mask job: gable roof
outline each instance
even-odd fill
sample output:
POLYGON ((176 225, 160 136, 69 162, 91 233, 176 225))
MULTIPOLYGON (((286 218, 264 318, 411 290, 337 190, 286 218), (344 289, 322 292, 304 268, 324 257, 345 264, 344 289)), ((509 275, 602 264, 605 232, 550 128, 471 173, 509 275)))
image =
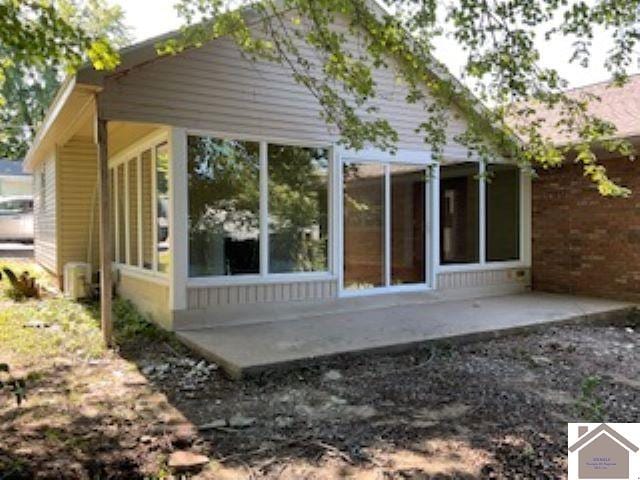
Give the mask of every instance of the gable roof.
MULTIPOLYGON (((589 103, 588 110, 589 114, 612 123, 618 129, 614 138, 625 139, 640 136, 640 73, 629 77, 627 82, 621 86, 614 85, 612 81, 603 82, 569 90, 565 93, 571 98, 582 100, 593 96, 589 103)), ((573 139, 565 133, 559 131, 555 125, 560 118, 559 111, 542 109, 533 116, 544 120, 541 126, 541 134, 559 145, 569 143, 573 139)))
MULTIPOLYGON (((24 160, 24 169, 31 172, 44 156, 45 152, 51 145, 56 143, 54 137, 60 133, 55 130, 60 117, 72 122, 78 111, 84 111, 102 89, 106 78, 127 73, 131 69, 162 58, 157 52, 156 46, 163 41, 182 36, 182 30, 176 30, 139 42, 120 50, 121 64, 113 71, 96 71, 91 64, 86 64, 73 75, 67 78, 60 88, 45 117, 24 160)), ((480 120, 489 118, 487 107, 440 62, 427 52, 428 71, 435 77, 453 85, 457 95, 453 96, 452 102, 459 107, 467 106, 468 115, 475 114, 480 120)), ((379 0, 365 0, 366 6, 377 19, 392 14, 379 0)), ((249 23, 258 20, 250 5, 244 11, 249 23)), ((69 134, 70 128, 64 128, 65 134, 69 134)), ((492 124, 490 128, 497 129, 497 126, 492 124)))
POLYGON ((29 175, 23 171, 22 166, 22 160, 16 160, 4 159, 0 158, 0 176, 24 176, 29 175))
POLYGON ((582 436, 579 440, 569 447, 569 451, 572 452, 579 450, 596 438, 605 433, 612 437, 632 452, 637 452, 639 448, 606 424, 601 424, 599 426, 582 436))

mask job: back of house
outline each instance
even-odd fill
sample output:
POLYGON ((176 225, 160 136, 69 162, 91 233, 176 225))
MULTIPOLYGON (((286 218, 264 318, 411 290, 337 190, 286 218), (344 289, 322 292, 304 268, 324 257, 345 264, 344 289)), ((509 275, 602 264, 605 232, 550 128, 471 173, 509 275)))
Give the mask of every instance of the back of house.
MULTIPOLYGON (((369 147, 356 151, 341 148, 339 132, 321 119, 321 107, 310 91, 296 82, 288 66, 244 57, 231 39, 223 37, 172 56, 157 56, 153 40, 124 50, 122 64, 115 72, 101 73, 85 67, 63 85, 24 164, 36 176, 36 260, 62 280, 66 264, 86 263, 93 277, 99 266, 97 119, 106 120, 114 280, 116 291, 168 330, 186 326, 190 312, 207 312, 209 324, 230 324, 304 315, 323 308, 357 308, 447 298, 463 298, 526 291, 530 282, 530 177, 498 154, 488 165, 473 158, 454 138, 465 130, 466 119, 452 105, 442 161, 437 161, 416 127, 426 118, 423 105, 406 103, 407 87, 398 81, 392 64, 374 71, 378 94, 371 104, 400 134, 395 153, 369 147)), ((364 48, 361 36, 347 32, 353 54, 364 48)), ((339 21, 332 28, 348 31, 339 21)))

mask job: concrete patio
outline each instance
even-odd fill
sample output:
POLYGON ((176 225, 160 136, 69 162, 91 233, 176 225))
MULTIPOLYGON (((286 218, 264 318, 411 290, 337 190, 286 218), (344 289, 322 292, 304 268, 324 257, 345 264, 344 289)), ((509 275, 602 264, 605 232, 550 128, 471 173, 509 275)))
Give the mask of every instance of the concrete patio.
POLYGON ((604 299, 540 293, 536 292, 466 300, 414 303, 371 309, 362 308, 337 313, 333 312, 293 319, 246 324, 188 328, 177 331, 179 339, 206 358, 216 362, 233 378, 254 374, 268 369, 290 367, 317 359, 341 354, 378 351, 395 351, 411 348, 426 342, 444 340, 460 342, 492 337, 545 327, 553 323, 591 321, 606 321, 624 318, 635 305, 629 303, 604 299))

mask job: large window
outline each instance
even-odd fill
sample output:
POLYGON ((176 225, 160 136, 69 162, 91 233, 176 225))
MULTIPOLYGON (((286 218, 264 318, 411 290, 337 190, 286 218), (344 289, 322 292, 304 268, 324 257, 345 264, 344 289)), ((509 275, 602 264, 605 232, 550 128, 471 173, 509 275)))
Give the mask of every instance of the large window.
POLYGON ((511 165, 502 165, 493 164, 487 166, 486 204, 486 261, 506 261, 519 259, 520 231, 520 192, 519 169, 511 165))
POLYGON ((189 209, 189 272, 191 277, 249 274, 257 274, 260 270, 259 254, 260 248, 259 222, 260 186, 259 144, 254 142, 227 141, 206 137, 189 136, 188 141, 188 187, 189 209))
POLYGON ((188 136, 189 257, 189 273, 190 277, 274 274, 309 272, 324 272, 328 270, 328 200, 329 156, 328 149, 221 139, 203 136, 188 136))
POLYGON ((520 260, 520 171, 517 166, 502 164, 490 164, 484 169, 477 163, 461 163, 440 166, 440 261, 441 265, 510 261, 520 260), (484 230, 484 251, 481 251, 481 230, 484 230), (484 188, 484 195, 479 194, 484 188))
POLYGON ((441 264, 464 263, 477 263, 479 259, 479 170, 478 163, 470 163, 442 166, 440 170, 440 236, 441 264))
POLYGON ((298 147, 279 145, 268 145, 269 231, 269 273, 280 273, 324 271, 328 270, 328 172, 329 158, 327 149, 298 147))
POLYGON ((164 273, 169 272, 169 220, 168 216, 169 190, 168 176, 169 160, 168 144, 164 141, 148 144, 138 152, 116 162, 110 169, 110 191, 112 200, 111 219, 113 230, 113 259, 117 263, 164 273))

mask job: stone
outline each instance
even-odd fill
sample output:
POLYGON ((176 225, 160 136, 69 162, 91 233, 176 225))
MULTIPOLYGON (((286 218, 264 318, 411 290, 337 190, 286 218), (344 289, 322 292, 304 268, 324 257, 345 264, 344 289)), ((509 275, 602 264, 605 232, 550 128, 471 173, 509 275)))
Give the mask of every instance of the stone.
POLYGON ((628 327, 624 330, 628 333, 631 334, 635 333, 634 329, 630 327, 628 327))
POLYGON ((174 432, 175 442, 180 444, 187 445, 191 444, 194 440, 197 434, 195 427, 190 424, 181 424, 176 427, 174 432))
POLYGON ((227 421, 224 419, 217 419, 210 422, 206 423, 199 426, 198 428, 200 431, 204 431, 216 429, 223 428, 227 426, 227 421))
POLYGON ((538 366, 548 366, 552 364, 552 361, 547 357, 539 355, 535 355, 531 356, 531 359, 534 364, 538 366))
POLYGON ((248 428, 256 423, 256 419, 252 417, 245 417, 239 414, 235 415, 229 419, 229 427, 234 428, 242 429, 243 428, 248 428))
POLYGON ((288 416, 277 416, 275 419, 275 423, 278 428, 285 428, 290 427, 293 423, 293 418, 288 416))
POLYGON ((149 435, 144 435, 140 437, 139 441, 143 444, 147 444, 152 443, 153 439, 153 437, 149 435))
POLYGON ((324 378, 325 380, 332 381, 337 381, 342 379, 343 375, 337 370, 330 370, 325 373, 324 378))
POLYGON ((180 470, 188 470, 202 467, 208 463, 209 459, 207 456, 187 451, 175 451, 169 456, 168 466, 173 469, 180 470))

